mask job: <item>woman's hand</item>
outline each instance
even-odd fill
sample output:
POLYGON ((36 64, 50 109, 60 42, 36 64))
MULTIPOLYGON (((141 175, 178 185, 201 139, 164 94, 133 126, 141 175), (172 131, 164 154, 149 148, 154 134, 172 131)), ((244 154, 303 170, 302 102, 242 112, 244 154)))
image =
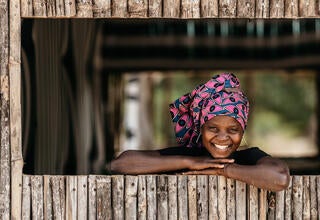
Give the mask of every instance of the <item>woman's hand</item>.
POLYGON ((224 171, 224 168, 208 168, 210 169, 196 170, 188 171, 181 173, 184 175, 223 175, 224 171))
POLYGON ((214 159, 205 157, 194 157, 194 159, 190 160, 190 162, 188 168, 190 171, 190 172, 194 171, 198 171, 211 170, 219 169, 223 169, 226 164, 230 164, 234 163, 234 159, 214 159))
MULTIPOLYGON (((289 183, 289 177, 290 175, 289 170, 286 164, 278 159, 274 158, 267 156, 269 157, 264 157, 259 160, 256 165, 240 165, 233 163, 227 163, 221 164, 221 159, 218 164, 223 165, 223 169, 219 167, 207 168, 196 170, 195 169, 182 173, 188 175, 220 175, 245 182, 245 183, 253 185, 257 187, 273 191, 278 191, 286 189, 289 183)), ((203 161, 201 165, 205 167, 205 162, 203 161)))

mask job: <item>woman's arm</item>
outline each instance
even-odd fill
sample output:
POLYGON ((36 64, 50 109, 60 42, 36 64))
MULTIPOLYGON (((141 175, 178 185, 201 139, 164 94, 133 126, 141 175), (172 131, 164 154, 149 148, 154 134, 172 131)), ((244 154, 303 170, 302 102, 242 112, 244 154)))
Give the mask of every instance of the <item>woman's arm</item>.
POLYGON ((255 186, 260 188, 267 189, 273 191, 278 191, 283 190, 287 188, 290 180, 289 168, 284 162, 278 159, 270 157, 271 156, 266 156, 257 161, 257 164, 249 166, 244 165, 240 165, 234 164, 226 166, 224 170, 224 175, 227 177, 239 180, 255 186))
POLYGON ((120 156, 113 160, 107 165, 107 169, 112 173, 127 174, 147 174, 168 172, 184 170, 184 169, 197 170, 201 170, 209 168, 215 168, 221 170, 224 168, 224 164, 229 163, 233 163, 233 160, 227 159, 212 159, 205 157, 182 156, 178 155, 161 155, 159 151, 155 150, 142 151, 140 150, 130 150, 123 152, 120 156))
POLYGON ((226 177, 242 181, 248 184, 253 185, 257 187, 273 191, 278 191, 286 189, 289 183, 290 179, 289 169, 285 163, 278 159, 267 156, 258 160, 256 165, 248 165, 230 164, 226 165, 223 170, 209 169, 199 171, 187 172, 187 174, 205 174, 222 175, 226 177))

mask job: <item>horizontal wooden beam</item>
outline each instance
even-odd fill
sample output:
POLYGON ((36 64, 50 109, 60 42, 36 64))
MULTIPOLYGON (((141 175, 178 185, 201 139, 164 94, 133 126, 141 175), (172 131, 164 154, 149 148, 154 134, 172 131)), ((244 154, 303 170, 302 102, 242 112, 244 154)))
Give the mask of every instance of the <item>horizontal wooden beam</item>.
POLYGON ((57 18, 64 18, 68 17, 79 18, 161 18, 188 19, 211 18, 245 18, 252 19, 261 18, 265 19, 274 18, 320 18, 320 6, 319 1, 315 0, 223 0, 148 0, 119 0, 115 1, 105 0, 38 0, 21 1, 21 17, 25 18, 29 17, 38 18, 36 17, 48 18, 52 17, 57 18))
POLYGON ((314 67, 319 66, 320 60, 320 56, 312 55, 314 56, 306 56, 292 57, 288 57, 280 59, 265 60, 247 59, 242 60, 240 59, 227 59, 229 58, 221 59, 194 59, 190 60, 186 59, 158 58, 125 59, 104 58, 103 64, 103 68, 107 70, 141 70, 146 69, 150 70, 159 69, 167 70, 188 69, 224 69, 227 67, 230 69, 282 69, 299 68, 303 68, 314 67))
POLYGON ((253 48, 261 48, 266 47, 271 48, 287 46, 292 46, 304 44, 317 44, 320 40, 320 34, 308 33, 302 33, 298 35, 287 35, 283 36, 259 38, 250 36, 241 38, 239 37, 231 37, 226 38, 222 37, 214 37, 207 36, 205 37, 201 36, 193 37, 174 35, 167 35, 163 36, 159 35, 155 36, 130 36, 108 35, 108 34, 104 36, 104 43, 106 46, 110 45, 113 47, 142 47, 157 46, 174 47, 178 46, 195 47, 199 46, 202 47, 230 47, 253 48))

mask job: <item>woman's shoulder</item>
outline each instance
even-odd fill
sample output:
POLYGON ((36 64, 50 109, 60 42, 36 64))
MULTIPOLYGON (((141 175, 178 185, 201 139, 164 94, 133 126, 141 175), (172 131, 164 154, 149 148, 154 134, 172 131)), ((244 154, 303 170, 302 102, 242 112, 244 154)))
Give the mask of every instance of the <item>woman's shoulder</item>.
POLYGON ((243 146, 239 148, 236 152, 251 152, 260 151, 265 152, 258 147, 254 146, 254 147, 243 146))
POLYGON ((236 163, 244 165, 255 165, 259 159, 264 158, 262 157, 271 156, 265 152, 258 147, 248 147, 239 150, 233 153, 232 158, 234 158, 236 163))

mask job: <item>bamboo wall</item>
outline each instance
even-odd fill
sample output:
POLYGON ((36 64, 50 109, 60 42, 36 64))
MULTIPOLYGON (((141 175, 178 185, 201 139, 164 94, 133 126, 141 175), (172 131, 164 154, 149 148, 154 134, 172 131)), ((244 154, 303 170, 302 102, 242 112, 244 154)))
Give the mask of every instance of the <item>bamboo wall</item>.
POLYGON ((23 175, 23 182, 22 219, 149 219, 220 219, 278 219, 320 219, 320 176, 295 176, 291 178, 291 183, 287 190, 278 192, 272 192, 255 188, 242 182, 219 176, 208 176, 204 175, 194 176, 179 175, 115 176, 33 176, 23 175))
POLYGON ((78 219, 86 216, 103 217, 107 215, 117 218, 134 216, 133 211, 137 216, 158 217, 166 216, 171 218, 177 215, 182 218, 188 216, 193 219, 195 214, 200 218, 209 215, 210 219, 218 212, 221 216, 232 215, 249 215, 260 216, 265 219, 264 213, 268 210, 273 219, 279 216, 292 214, 297 215, 297 219, 304 217, 319 215, 319 189, 315 192, 315 178, 319 186, 319 177, 293 177, 293 187, 284 192, 278 193, 266 200, 266 192, 249 187, 249 197, 244 193, 237 195, 239 184, 228 187, 231 180, 216 181, 207 176, 191 177, 160 176, 132 177, 98 177, 92 176, 76 177, 22 176, 23 160, 21 150, 21 105, 20 101, 21 59, 21 18, 69 18, 73 17, 86 18, 217 18, 299 18, 320 17, 320 2, 316 0, 240 0, 236 1, 228 0, 162 0, 119 0, 115 1, 107 0, 9 0, 0 0, 0 93, 1 97, 0 122, 1 126, 0 135, 0 219, 19 219, 23 216, 32 216, 36 219, 49 215, 59 219, 77 214, 78 219), (248 211, 241 214, 240 209, 245 204, 248 211), (283 212, 284 208, 290 207, 289 212, 283 212), (236 204, 236 205, 226 207, 225 204, 236 204), (174 203, 171 199, 177 199, 178 203, 174 203), (140 204, 130 208, 130 204, 140 204), (211 190, 209 194, 204 194, 207 190, 211 190), (219 203, 212 199, 219 198, 219 203), (111 207, 114 212, 107 212, 111 207), (210 186, 217 184, 215 188, 210 186), (189 209, 186 209, 188 203, 189 209), (112 195, 111 199, 107 198, 112 195))
POLYGON ((180 0, 118 0, 116 1, 106 0, 27 0, 21 0, 21 17, 68 17, 121 18, 278 18, 319 17, 320 13, 320 3, 316 0, 180 0))

